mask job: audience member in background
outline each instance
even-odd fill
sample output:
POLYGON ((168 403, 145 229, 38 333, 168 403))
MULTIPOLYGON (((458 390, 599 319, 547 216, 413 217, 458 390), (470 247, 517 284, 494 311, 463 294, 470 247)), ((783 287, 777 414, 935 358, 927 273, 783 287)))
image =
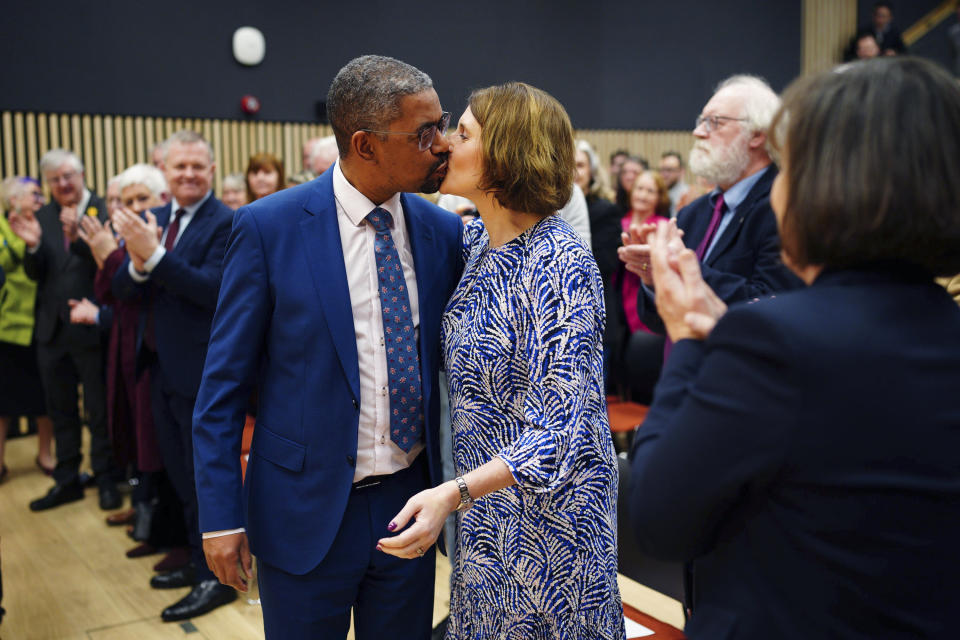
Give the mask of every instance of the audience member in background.
MULTIPOLYGON (((641 287, 641 277, 623 267, 616 272, 613 280, 614 284, 615 304, 608 312, 608 317, 615 314, 622 317, 617 323, 623 335, 618 341, 621 347, 614 355, 613 367, 614 377, 619 386, 628 391, 632 400, 649 405, 660 372, 663 359, 664 339, 661 334, 653 331, 644 324, 639 315, 637 305, 641 287)), ((620 225, 624 241, 629 241, 631 228, 636 229, 668 220, 671 202, 666 184, 659 174, 651 171, 645 171, 637 176, 631 191, 631 210, 621 218, 620 225)))
MULTIPOLYGON (((38 453, 34 463, 47 475, 52 475, 55 462, 52 451, 53 425, 46 413, 43 389, 37 363, 37 351, 34 339, 35 311, 37 284, 26 275, 23 265, 26 248, 24 241, 13 232, 5 216, 0 216, 0 265, 5 275, 5 281, 0 287, 0 392, 0 482, 7 473, 4 457, 5 440, 14 419, 20 416, 36 417, 38 438, 38 453)), ((2 193, 3 208, 9 215, 32 218, 43 204, 43 196, 38 181, 27 177, 10 177, 3 182, 2 193)))
MULTIPOLYGON (((576 144, 575 165, 575 183, 585 194, 591 230, 591 248, 599 269, 604 288, 605 309, 610 310, 615 302, 612 285, 612 277, 621 264, 616 254, 621 241, 620 210, 610 199, 613 195, 607 184, 603 171, 599 165, 599 159, 593 147, 585 140, 578 140, 576 144)), ((611 354, 619 352, 620 325, 616 323, 617 315, 608 312, 604 336, 604 375, 606 381, 611 354)))
POLYGON ((204 362, 213 314, 217 304, 223 256, 234 213, 213 196, 211 188, 215 167, 212 146, 200 135, 191 131, 179 131, 165 143, 164 172, 172 198, 170 204, 146 213, 146 221, 130 211, 120 210, 114 226, 124 241, 129 256, 117 271, 111 287, 116 297, 122 300, 137 298, 147 301, 144 313, 147 321, 137 357, 143 362, 154 362, 150 370, 151 406, 163 463, 183 505, 193 564, 166 574, 154 576, 150 585, 160 589, 192 586, 188 595, 163 611, 163 621, 180 620, 203 614, 236 598, 236 591, 219 583, 204 561, 198 525, 192 441, 192 414, 204 362))
POLYGON ((117 176, 115 176, 108 180, 106 189, 105 198, 107 214, 108 219, 111 219, 115 211, 120 208, 121 204, 120 193, 116 183, 117 176))
POLYGON ((661 559, 693 561, 693 611, 684 631, 688 638, 956 638, 956 606, 960 599, 960 480, 958 406, 960 378, 960 310, 932 277, 960 272, 960 87, 944 70, 925 60, 893 57, 800 79, 785 92, 784 105, 773 125, 783 164, 770 196, 781 231, 784 261, 809 286, 749 305, 725 306, 700 275, 696 256, 675 237, 676 230, 663 225, 653 235, 653 268, 661 317, 676 344, 633 450, 630 510, 642 551, 661 559))
POLYGON ((317 176, 310 171, 301 171, 287 176, 286 187, 290 187, 306 183, 312 180, 317 176))
POLYGON ((666 151, 661 156, 658 171, 668 190, 670 201, 670 218, 675 217, 679 209, 678 204, 682 197, 689 192, 690 187, 685 181, 685 172, 681 153, 676 151, 666 151))
POLYGON ((611 182, 615 184, 619 177, 620 170, 625 160, 631 155, 630 152, 624 149, 618 149, 609 155, 609 169, 608 171, 611 182))
POLYGON ((243 174, 237 173, 227 175, 223 178, 222 191, 222 203, 233 210, 235 210, 248 203, 247 194, 247 185, 243 174))
POLYGON ((250 158, 245 172, 247 200, 251 202, 276 192, 284 188, 285 182, 283 162, 272 154, 263 152, 255 154, 250 158))
POLYGON ((165 142, 158 142, 150 149, 150 160, 152 165, 158 169, 163 170, 163 159, 165 152, 165 142))
POLYGON ((36 337, 38 345, 38 362, 46 398, 46 407, 53 422, 56 441, 57 464, 53 475, 55 484, 45 496, 30 503, 31 510, 40 511, 83 498, 83 488, 78 474, 81 461, 82 421, 79 411, 78 386, 82 384, 84 403, 90 435, 90 458, 99 488, 100 508, 108 510, 118 508, 122 501, 116 486, 106 419, 105 395, 100 335, 97 328, 69 323, 69 299, 93 298, 93 281, 97 266, 88 247, 78 236, 79 221, 82 216, 93 216, 106 221, 106 202, 85 188, 83 164, 73 152, 54 148, 44 154, 40 162, 41 171, 51 190, 54 201, 37 210, 36 217, 10 216, 11 227, 27 246, 24 262, 26 274, 38 283, 36 314, 36 337))
POLYGON ((313 144, 309 159, 309 169, 315 176, 319 176, 332 166, 336 161, 338 157, 338 150, 335 136, 331 135, 320 139, 313 144))
MULTIPOLYGON (((705 280, 726 303, 765 297, 777 292, 798 287, 802 284, 782 263, 775 217, 769 203, 770 188, 778 171, 771 158, 766 131, 779 106, 779 99, 766 82, 754 76, 736 75, 722 82, 697 119, 693 135, 697 138, 688 160, 691 171, 719 186, 680 211, 676 220, 685 245, 695 250, 705 280)), ((649 268, 649 249, 644 238, 651 227, 643 227, 639 233, 631 232, 631 237, 619 251, 629 270, 640 276, 644 284, 638 297, 638 316, 648 328, 663 334, 664 328, 655 308, 653 282, 649 268)))
POLYGON ((893 2, 876 2, 873 7, 871 23, 861 26, 845 51, 844 56, 845 61, 875 57, 868 54, 872 49, 871 45, 863 40, 864 34, 872 34, 878 49, 878 55, 888 56, 905 54, 907 50, 899 29, 893 23, 893 2), (861 41, 863 47, 864 55, 861 55, 861 41))
POLYGON ((621 216, 625 214, 631 210, 630 194, 637 177, 642 172, 648 170, 648 165, 646 160, 638 156, 631 156, 624 160, 617 178, 617 185, 615 195, 615 203, 620 209, 621 216))
POLYGON ((855 59, 862 60, 879 57, 881 53, 879 45, 874 34, 870 31, 860 33, 856 38, 855 45, 855 59))
POLYGON ((717 186, 701 176, 695 176, 692 183, 688 185, 689 187, 685 194, 678 199, 676 207, 677 213, 691 203, 702 196, 711 192, 717 186))
POLYGON ((400 535, 381 538, 377 548, 415 564, 433 545, 448 514, 458 509, 458 539, 447 638, 550 638, 623 640, 624 622, 616 571, 616 515, 617 465, 606 417, 602 373, 603 289, 593 257, 570 226, 553 213, 568 200, 574 166, 574 136, 564 107, 544 92, 519 82, 474 91, 451 142, 449 170, 440 188, 477 202, 481 218, 464 228, 465 271, 443 315, 441 342, 449 386, 457 478, 412 496, 387 528, 400 535))
MULTIPOLYGON (((116 240, 110 223, 103 225, 90 217, 81 222, 80 236, 89 246, 98 266, 95 282, 95 292, 98 302, 113 307, 113 319, 110 329, 106 360, 107 416, 115 459, 124 469, 132 467, 139 481, 131 497, 133 512, 116 514, 107 520, 111 524, 123 524, 129 521, 134 523, 133 538, 144 543, 151 538, 158 493, 159 473, 163 468, 151 408, 150 371, 137 363, 137 346, 143 300, 140 295, 119 301, 112 293, 111 283, 127 257, 126 251, 116 240)), ((121 194, 121 207, 139 216, 153 207, 161 207, 168 190, 162 171, 149 164, 137 164, 112 179, 121 194)), ((127 553, 132 557, 143 555, 164 543, 181 540, 154 534, 149 548, 127 553)), ((88 316, 73 321, 95 321, 88 316)), ((72 311, 71 318, 81 308, 78 304, 72 311)))

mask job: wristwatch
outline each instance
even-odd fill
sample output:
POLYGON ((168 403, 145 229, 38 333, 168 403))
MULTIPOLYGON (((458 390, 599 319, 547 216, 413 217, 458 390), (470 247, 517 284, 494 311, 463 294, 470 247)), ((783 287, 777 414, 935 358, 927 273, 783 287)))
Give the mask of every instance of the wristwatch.
POLYGON ((460 502, 456 508, 456 511, 464 511, 473 506, 474 501, 469 492, 466 482, 462 476, 459 476, 455 478, 460 494, 460 502))

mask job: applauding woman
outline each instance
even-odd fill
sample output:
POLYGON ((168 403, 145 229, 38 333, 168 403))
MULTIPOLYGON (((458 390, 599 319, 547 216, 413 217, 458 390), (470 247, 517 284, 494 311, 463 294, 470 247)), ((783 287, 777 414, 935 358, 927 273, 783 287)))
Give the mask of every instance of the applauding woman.
POLYGON ((658 311, 675 345, 633 452, 631 502, 635 530, 644 551, 660 558, 692 562, 692 615, 684 631, 689 638, 956 638, 955 608, 960 599, 960 400, 960 310, 933 278, 960 270, 960 86, 934 63, 898 57, 867 62, 801 80, 788 89, 771 131, 783 158, 770 198, 779 223, 784 261, 809 287, 755 303, 726 308, 701 279, 697 258, 679 242, 674 224, 660 225, 651 243, 658 311))
POLYGON ((440 191, 465 196, 476 204, 480 218, 468 224, 464 232, 465 271, 443 317, 442 343, 449 384, 456 480, 415 495, 390 525, 397 531, 416 519, 402 534, 379 541, 383 552, 414 559, 433 543, 448 512, 460 508, 448 639, 526 638, 619 639, 624 637, 622 608, 616 580, 616 522, 617 467, 606 416, 602 377, 603 289, 591 251, 555 212, 569 199, 574 171, 572 128, 563 107, 546 93, 522 83, 510 83, 474 92, 452 138, 448 172, 440 191))

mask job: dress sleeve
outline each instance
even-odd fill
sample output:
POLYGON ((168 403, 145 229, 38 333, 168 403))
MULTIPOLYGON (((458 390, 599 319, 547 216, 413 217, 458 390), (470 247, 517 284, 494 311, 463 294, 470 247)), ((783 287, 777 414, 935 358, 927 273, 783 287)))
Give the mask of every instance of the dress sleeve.
POLYGON ((521 489, 536 492, 550 492, 564 483, 570 475, 580 446, 589 436, 596 418, 588 409, 590 394, 597 393, 596 386, 603 329, 602 287, 595 266, 591 269, 587 261, 571 258, 568 252, 560 250, 554 259, 542 266, 536 265, 526 292, 529 315, 521 339, 525 349, 528 383, 523 408, 524 425, 520 436, 499 454, 521 489))

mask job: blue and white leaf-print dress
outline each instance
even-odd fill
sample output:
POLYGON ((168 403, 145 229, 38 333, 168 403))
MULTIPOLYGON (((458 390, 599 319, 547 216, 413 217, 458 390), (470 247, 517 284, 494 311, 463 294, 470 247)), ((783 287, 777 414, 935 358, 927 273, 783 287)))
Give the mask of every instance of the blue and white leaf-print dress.
POLYGON ((482 220, 471 221, 464 232, 465 272, 443 316, 442 342, 449 385, 454 457, 457 474, 465 474, 498 456, 507 464, 518 484, 483 497, 469 510, 458 515, 458 549, 453 574, 448 640, 624 639, 625 635, 617 577, 616 509, 617 465, 607 420, 602 376, 603 288, 593 256, 571 227, 557 216, 548 216, 504 246, 491 248, 482 220))

